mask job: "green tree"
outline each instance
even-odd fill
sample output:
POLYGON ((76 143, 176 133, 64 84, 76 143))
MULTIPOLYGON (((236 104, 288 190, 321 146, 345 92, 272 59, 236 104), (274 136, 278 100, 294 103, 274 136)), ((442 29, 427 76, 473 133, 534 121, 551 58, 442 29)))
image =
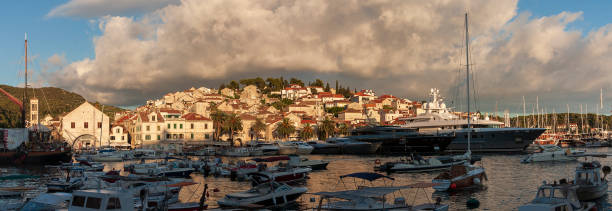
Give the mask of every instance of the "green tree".
POLYGON ((315 81, 310 85, 313 86, 323 87, 324 85, 323 81, 319 79, 315 79, 315 81))
POLYGON ((253 126, 252 125, 252 129, 255 134, 255 138, 258 139, 259 139, 260 135, 260 133, 266 129, 266 125, 265 124, 261 118, 257 118, 253 126))
POLYGON ((286 139, 290 137, 290 135, 294 133, 295 131, 295 127, 291 122, 288 118, 284 118, 282 121, 277 124, 277 128, 275 130, 275 134, 279 137, 283 139, 286 139))
POLYGON ((325 92, 330 92, 331 89, 330 88, 329 83, 327 83, 324 89, 325 92))
POLYGON ((233 80, 232 80, 227 87, 228 88, 235 90, 238 90, 240 87, 239 83, 233 80))
POLYGON ((329 137, 331 134, 333 137, 336 127, 335 123, 333 121, 326 117, 325 120, 322 121, 318 128, 322 132, 324 136, 323 139, 325 139, 329 137))
POLYGON ((338 114, 346 109, 343 107, 333 107, 325 109, 326 112, 329 113, 333 114, 335 116, 333 117, 338 117, 338 114))
POLYGON ((314 135, 314 131, 313 127, 309 124, 307 124, 302 128, 303 129, 299 131, 299 135, 302 140, 306 141, 313 137, 314 135))
POLYGON ((228 115, 227 115, 224 122, 223 126, 225 131, 229 133, 230 140, 234 141, 234 135, 235 133, 243 130, 241 118, 237 115, 238 114, 232 113, 228 115))
POLYGON ((220 111, 214 107, 213 106, 213 111, 210 116, 213 121, 213 126, 214 130, 213 139, 215 141, 219 141, 223 127, 226 115, 224 112, 220 111))
POLYGON ((282 99, 278 101, 271 104, 272 106, 281 111, 282 111, 287 107, 292 104, 293 104, 293 100, 289 99, 282 99))
POLYGON ((304 85, 304 83, 300 80, 296 78, 291 78, 290 80, 290 84, 297 84, 303 87, 304 85))
POLYGON ((337 131, 338 134, 343 135, 348 135, 350 130, 349 126, 348 125, 344 123, 340 123, 338 126, 337 131))

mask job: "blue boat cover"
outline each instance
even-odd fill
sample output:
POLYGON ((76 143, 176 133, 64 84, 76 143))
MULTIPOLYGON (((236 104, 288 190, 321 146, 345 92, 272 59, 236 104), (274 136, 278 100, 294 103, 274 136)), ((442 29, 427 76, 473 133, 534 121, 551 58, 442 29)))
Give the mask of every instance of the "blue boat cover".
POLYGON ((368 172, 357 172, 359 173, 354 173, 341 176, 340 177, 341 179, 345 177, 351 177, 363 179, 367 180, 372 181, 376 180, 380 178, 387 178, 391 180, 394 180, 394 178, 386 176, 381 174, 368 172))

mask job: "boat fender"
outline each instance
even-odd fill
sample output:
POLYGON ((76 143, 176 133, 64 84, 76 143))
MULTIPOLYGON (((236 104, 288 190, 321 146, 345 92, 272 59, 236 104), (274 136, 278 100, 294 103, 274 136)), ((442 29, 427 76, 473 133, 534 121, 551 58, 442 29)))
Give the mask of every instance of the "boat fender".
POLYGON ((379 164, 377 165, 381 164, 381 160, 380 159, 376 159, 375 162, 375 164, 379 164))
POLYGON ((473 178, 474 185, 475 184, 480 185, 481 184, 481 180, 478 178, 473 178))
POLYGON ((456 189, 457 187, 458 186, 454 183, 451 183, 450 188, 451 189, 456 189))
POLYGON ((466 203, 466 207, 469 209, 475 209, 479 207, 480 203, 477 199, 473 198, 470 198, 466 203))

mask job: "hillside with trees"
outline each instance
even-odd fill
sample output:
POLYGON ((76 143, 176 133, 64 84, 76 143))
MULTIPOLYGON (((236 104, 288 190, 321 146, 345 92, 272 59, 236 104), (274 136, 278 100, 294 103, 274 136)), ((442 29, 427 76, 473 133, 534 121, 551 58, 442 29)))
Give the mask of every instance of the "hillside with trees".
MULTIPOLYGON (((28 98, 24 104, 24 106, 29 106, 29 98, 36 97, 39 102, 39 115, 41 120, 48 114, 55 118, 59 115, 71 111, 83 103, 85 99, 77 93, 67 91, 60 88, 50 87, 45 87, 41 88, 28 88, 28 98)), ((7 128, 20 127, 21 113, 18 105, 9 100, 9 98, 0 93, 0 128, 7 128)), ((0 85, 1 88, 20 100, 23 100, 24 89, 22 88, 5 85, 0 85)), ((104 113, 107 114, 112 120, 114 117, 114 113, 125 110, 117 107, 105 105, 104 108, 104 113)), ((96 101, 93 105, 100 109, 102 105, 96 101)))

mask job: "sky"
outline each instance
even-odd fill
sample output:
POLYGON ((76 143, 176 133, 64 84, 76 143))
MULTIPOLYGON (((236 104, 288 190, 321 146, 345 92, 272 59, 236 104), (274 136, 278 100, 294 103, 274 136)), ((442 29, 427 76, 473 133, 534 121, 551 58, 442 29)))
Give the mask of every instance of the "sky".
POLYGON ((531 112, 538 96, 540 108, 565 112, 568 105, 573 112, 579 112, 580 104, 588 105, 591 112, 598 108, 600 89, 604 92, 604 114, 612 110, 611 62, 612 50, 612 16, 607 12, 612 6, 609 1, 555 1, 551 0, 507 1, 382 0, 378 1, 271 0, 253 1, 231 0, 131 0, 61 0, 4 2, 0 10, 0 26, 4 29, 0 36, 0 84, 23 85, 24 32, 29 34, 29 77, 33 86, 56 86, 81 94, 89 100, 121 106, 135 106, 168 93, 195 87, 218 87, 220 83, 247 77, 298 77, 308 81, 317 78, 332 82, 336 80, 353 88, 375 89, 378 94, 390 94, 414 100, 426 100, 429 88, 438 87, 458 109, 464 108, 464 51, 464 12, 469 11, 471 62, 474 76, 476 109, 490 112, 508 110, 514 113, 522 113, 522 97, 526 96, 526 112, 531 112))

